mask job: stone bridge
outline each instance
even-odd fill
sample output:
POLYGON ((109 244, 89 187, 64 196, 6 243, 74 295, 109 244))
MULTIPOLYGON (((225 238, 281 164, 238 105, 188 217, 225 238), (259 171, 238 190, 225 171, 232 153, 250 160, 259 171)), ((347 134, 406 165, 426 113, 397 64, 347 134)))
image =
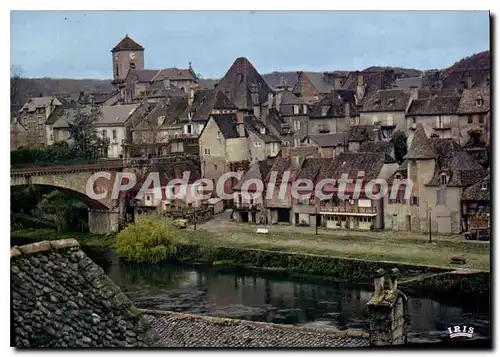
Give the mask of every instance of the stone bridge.
POLYGON ((181 155, 169 157, 152 158, 117 159, 113 160, 108 159, 91 162, 76 162, 63 164, 57 163, 18 165, 11 166, 11 187, 29 185, 48 186, 69 193, 87 205, 89 209, 89 228, 92 233, 106 233, 119 230, 120 221, 125 215, 125 200, 122 194, 119 199, 111 199, 111 193, 114 187, 117 173, 122 172, 133 172, 139 175, 149 169, 155 162, 170 163, 185 161, 199 160, 196 155, 181 155), (95 193, 109 192, 106 197, 99 199, 90 198, 87 192, 87 182, 92 175, 103 171, 111 173, 111 178, 101 177, 94 181, 93 188, 95 193))

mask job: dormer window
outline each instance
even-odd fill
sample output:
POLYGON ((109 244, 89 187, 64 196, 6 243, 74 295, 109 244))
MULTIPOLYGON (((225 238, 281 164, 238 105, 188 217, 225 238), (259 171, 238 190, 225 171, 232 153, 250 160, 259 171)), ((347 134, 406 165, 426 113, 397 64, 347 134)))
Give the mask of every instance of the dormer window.
POLYGON ((476 106, 482 106, 484 103, 484 101, 482 97, 480 96, 479 95, 476 99, 476 106))
POLYGON ((328 112, 329 107, 327 106, 322 106, 321 111, 322 109, 322 116, 326 116, 328 112))
POLYGON ((260 133, 263 134, 267 133, 266 132, 266 131, 265 127, 261 127, 260 129, 260 133))
POLYGON ((488 183, 484 182, 486 183, 482 183, 481 186, 481 190, 487 190, 488 188, 488 183))
POLYGON ((446 185, 448 181, 448 178, 446 174, 444 173, 442 174, 441 175, 441 184, 446 185))

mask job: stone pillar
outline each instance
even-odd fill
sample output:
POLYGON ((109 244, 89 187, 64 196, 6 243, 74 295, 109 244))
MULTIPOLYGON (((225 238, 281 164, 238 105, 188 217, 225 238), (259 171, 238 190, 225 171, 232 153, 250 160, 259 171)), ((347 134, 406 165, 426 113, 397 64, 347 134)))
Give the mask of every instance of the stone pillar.
POLYGON ((97 234, 105 234, 113 232, 117 232, 119 229, 119 224, 120 212, 118 211, 99 210, 89 209, 89 217, 88 221, 89 227, 89 232, 97 234))
POLYGON ((379 269, 374 281, 375 291, 371 299, 367 304, 368 305, 370 325, 369 329, 370 341, 370 346, 401 345, 407 343, 408 309, 407 302, 407 298, 401 291, 397 289, 397 279, 399 272, 397 268, 393 268, 388 275, 383 269, 379 269))

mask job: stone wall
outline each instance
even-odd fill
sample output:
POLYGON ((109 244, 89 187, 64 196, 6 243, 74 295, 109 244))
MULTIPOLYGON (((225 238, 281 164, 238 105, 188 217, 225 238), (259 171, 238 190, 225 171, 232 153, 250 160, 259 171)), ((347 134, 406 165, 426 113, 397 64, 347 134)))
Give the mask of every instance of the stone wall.
POLYGON ((120 213, 117 211, 93 210, 89 209, 88 223, 90 232, 96 234, 105 234, 119 231, 119 223, 120 213))
POLYGON ((158 342, 158 336, 151 328, 149 323, 132 303, 106 275, 102 269, 98 266, 80 250, 78 242, 73 239, 45 241, 12 248, 11 253, 11 314, 12 318, 11 337, 11 345, 17 347, 121 347, 150 346, 158 342))

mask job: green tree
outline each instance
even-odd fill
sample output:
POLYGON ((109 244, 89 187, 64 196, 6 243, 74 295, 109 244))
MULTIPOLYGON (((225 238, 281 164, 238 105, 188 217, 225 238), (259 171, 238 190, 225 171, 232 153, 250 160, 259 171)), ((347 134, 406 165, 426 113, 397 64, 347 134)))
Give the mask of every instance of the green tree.
POLYGON ((107 151, 109 140, 105 138, 100 137, 93 126, 94 123, 97 119, 99 112, 97 108, 92 108, 90 112, 86 112, 81 108, 79 108, 75 118, 74 122, 69 125, 72 157, 88 160, 95 160, 107 156, 107 151))
POLYGON ((56 224, 58 231, 85 231, 87 228, 87 208, 84 204, 65 192, 55 190, 43 196, 37 207, 42 216, 52 218, 56 224))
POLYGON ((401 131, 397 130, 399 131, 394 132, 393 136, 391 140, 394 147, 394 154, 396 161, 400 164, 404 161, 404 157, 406 156, 408 148, 407 147, 407 137, 405 133, 401 131))

